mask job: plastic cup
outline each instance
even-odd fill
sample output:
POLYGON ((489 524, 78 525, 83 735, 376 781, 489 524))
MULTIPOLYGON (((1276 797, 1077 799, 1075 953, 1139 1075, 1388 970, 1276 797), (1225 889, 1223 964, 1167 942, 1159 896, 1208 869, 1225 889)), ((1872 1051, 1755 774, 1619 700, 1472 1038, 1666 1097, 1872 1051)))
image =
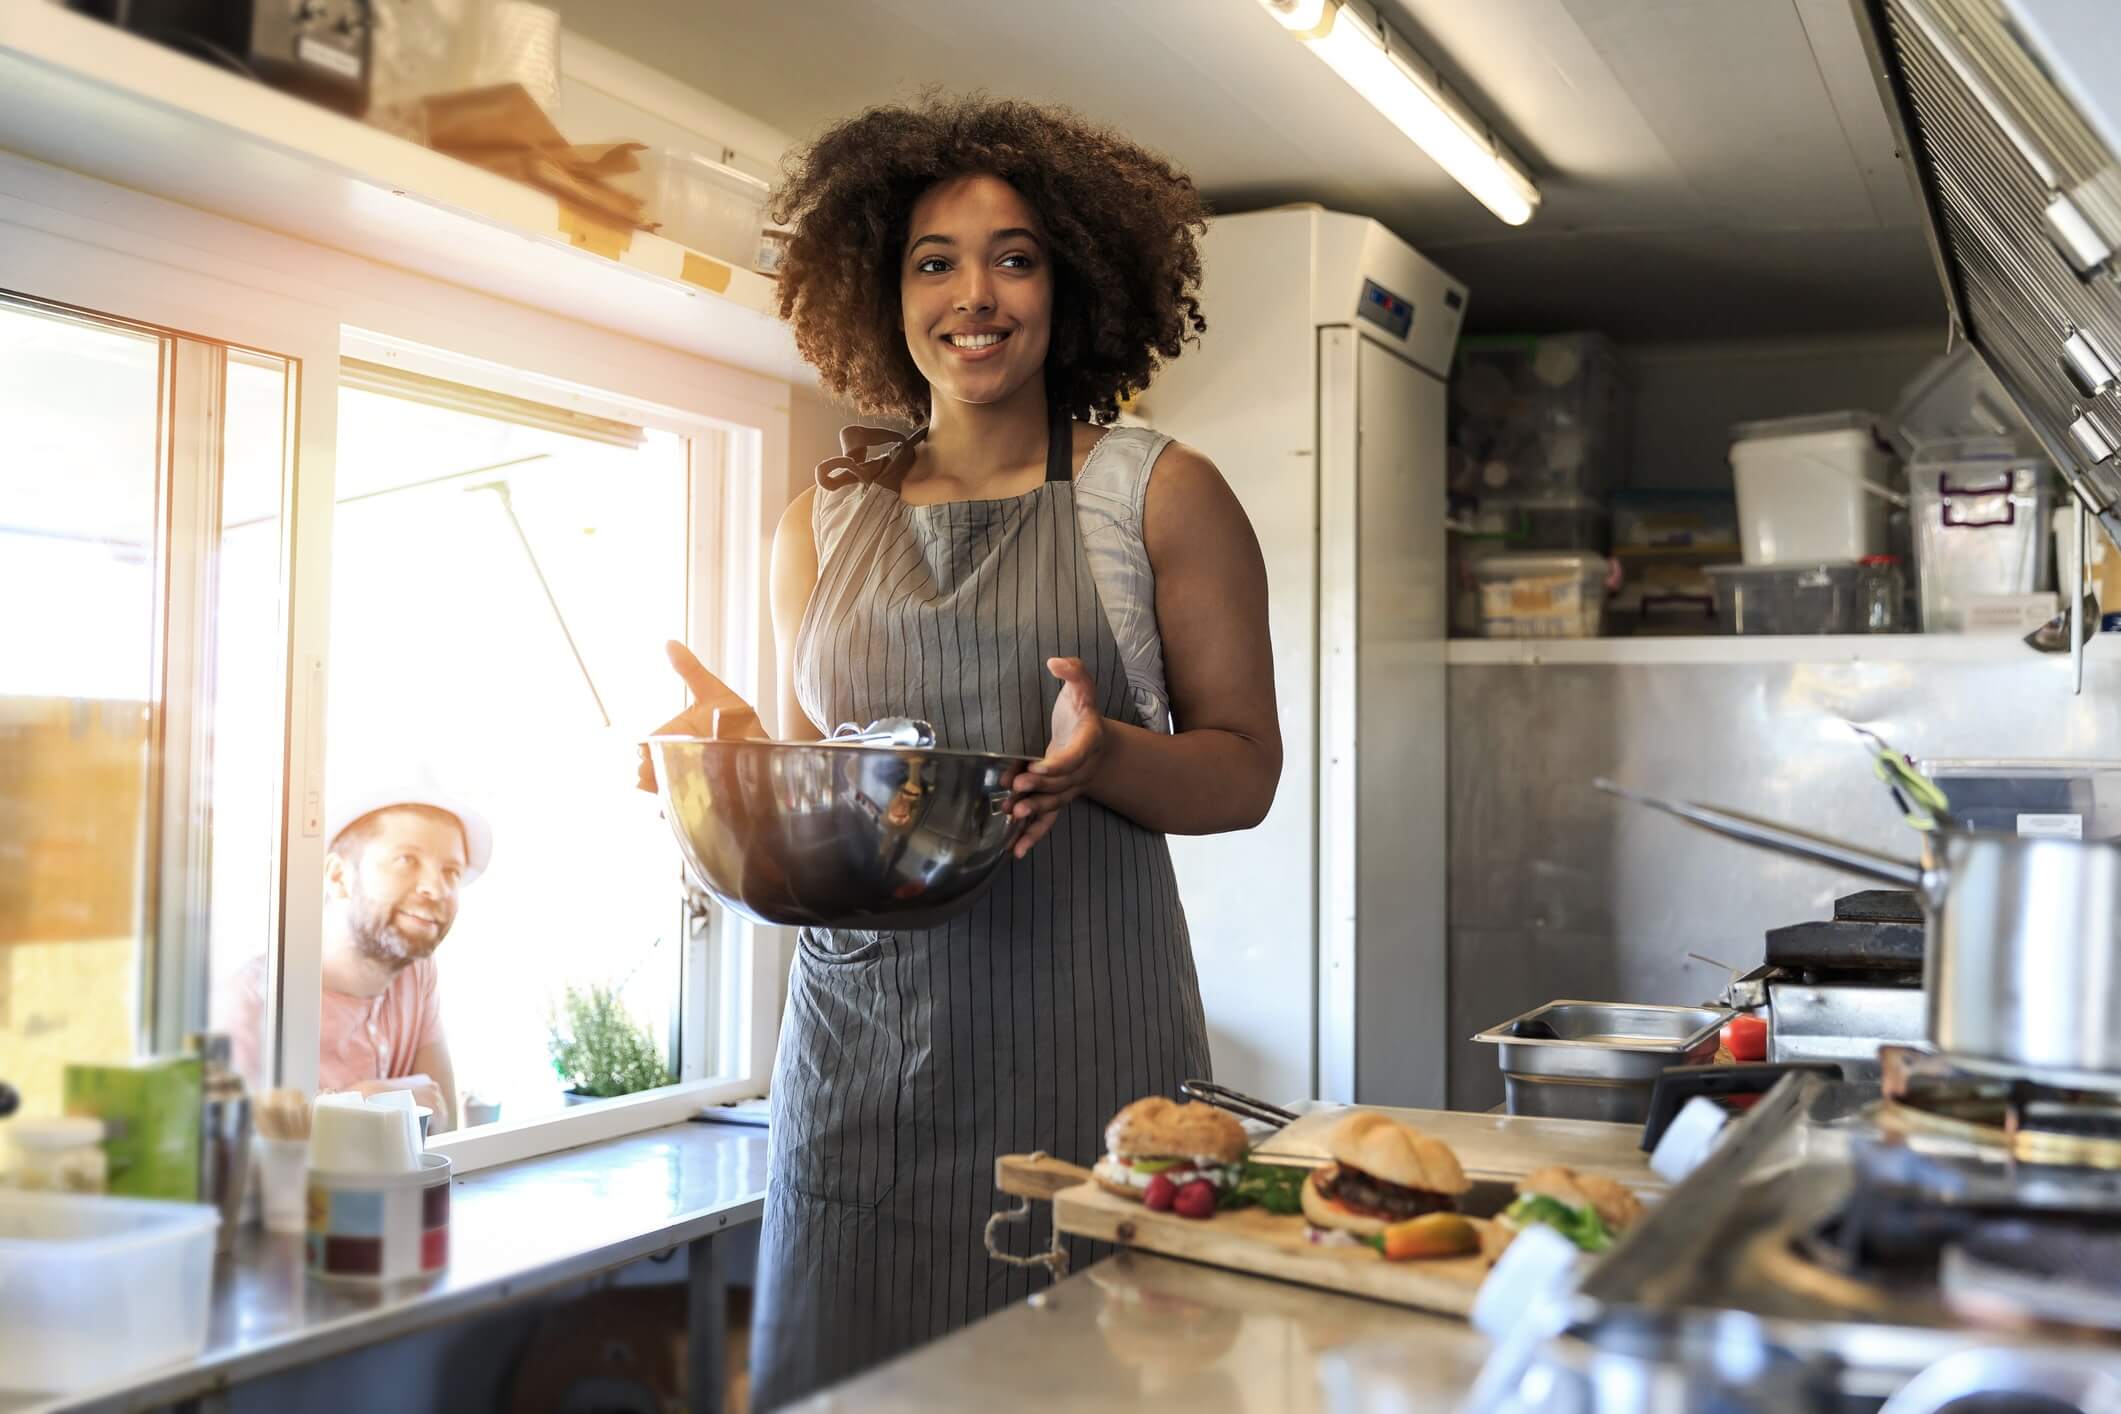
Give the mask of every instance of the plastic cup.
POLYGON ((306 1193, 309 1164, 309 1142, 301 1139, 278 1139, 259 1136, 254 1140, 261 1183, 261 1200, 263 1223, 268 1233, 301 1235, 306 1229, 306 1193))

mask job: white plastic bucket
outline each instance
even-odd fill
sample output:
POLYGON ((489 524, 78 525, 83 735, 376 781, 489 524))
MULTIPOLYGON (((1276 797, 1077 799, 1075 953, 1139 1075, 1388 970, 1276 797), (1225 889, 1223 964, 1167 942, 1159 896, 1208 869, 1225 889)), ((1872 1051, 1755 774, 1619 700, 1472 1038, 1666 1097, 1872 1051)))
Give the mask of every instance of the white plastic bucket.
POLYGON ((1735 429, 1730 458, 1736 494, 1743 562, 1750 565, 1858 560, 1886 551, 1887 519, 1892 502, 1905 499, 1891 486, 1893 456, 1875 433, 1876 419, 1866 413, 1854 412, 1744 425, 1735 429))

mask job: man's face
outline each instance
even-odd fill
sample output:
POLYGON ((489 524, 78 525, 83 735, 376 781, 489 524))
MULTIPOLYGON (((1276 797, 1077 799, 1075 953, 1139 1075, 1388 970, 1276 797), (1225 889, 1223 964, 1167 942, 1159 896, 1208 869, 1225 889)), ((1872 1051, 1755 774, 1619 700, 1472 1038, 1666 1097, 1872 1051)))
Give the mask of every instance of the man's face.
POLYGON ((342 844, 347 854, 332 853, 326 861, 327 904, 342 911, 348 938, 365 958, 401 967, 434 953, 454 922, 466 855, 464 832, 453 815, 420 807, 398 807, 378 813, 342 844))

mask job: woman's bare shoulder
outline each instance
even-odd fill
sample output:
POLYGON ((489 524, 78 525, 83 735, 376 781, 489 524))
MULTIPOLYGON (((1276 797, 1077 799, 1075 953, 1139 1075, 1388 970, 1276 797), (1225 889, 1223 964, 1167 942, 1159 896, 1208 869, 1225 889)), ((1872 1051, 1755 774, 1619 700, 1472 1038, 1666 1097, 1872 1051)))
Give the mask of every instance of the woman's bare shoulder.
POLYGON ((1145 538, 1156 538, 1160 528, 1168 531, 1175 525, 1194 525, 1197 529, 1203 516, 1211 526, 1219 522, 1245 522, 1245 516, 1234 492, 1214 462, 1199 450, 1181 442, 1170 441, 1156 457, 1148 483, 1143 515, 1145 538))

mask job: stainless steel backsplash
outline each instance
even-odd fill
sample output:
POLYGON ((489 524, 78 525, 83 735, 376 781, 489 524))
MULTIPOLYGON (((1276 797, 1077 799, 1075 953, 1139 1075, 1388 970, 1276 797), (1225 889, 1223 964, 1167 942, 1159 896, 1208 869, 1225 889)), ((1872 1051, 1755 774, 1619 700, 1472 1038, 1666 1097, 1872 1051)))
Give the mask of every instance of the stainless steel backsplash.
POLYGON ((1726 974, 1686 956, 1693 951, 1745 969, 1761 961, 1765 929, 1830 914, 1833 899, 1869 884, 1717 840, 1672 820, 1601 796, 1589 783, 1601 774, 1647 791, 1714 803, 1913 856, 1915 843, 1843 720, 1861 721, 1916 757, 2121 758, 2121 662, 2101 653, 2088 663, 2085 695, 2069 695, 2068 665, 1999 642, 1995 661, 1631 663, 1450 666, 1449 1015, 1453 1039, 1447 1090, 1453 1108, 1486 1109, 1503 1101, 1494 1052, 1465 1038, 1531 1007, 1558 998, 1688 1003, 1716 998, 1726 974))

